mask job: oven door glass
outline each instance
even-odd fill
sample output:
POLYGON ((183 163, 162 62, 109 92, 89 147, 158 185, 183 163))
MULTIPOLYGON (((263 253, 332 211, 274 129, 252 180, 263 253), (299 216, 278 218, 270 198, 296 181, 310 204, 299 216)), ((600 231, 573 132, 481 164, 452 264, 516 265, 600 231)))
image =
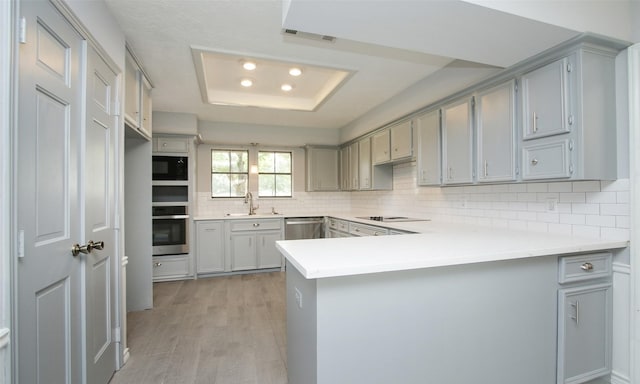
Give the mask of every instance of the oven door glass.
POLYGON ((153 227, 152 231, 153 239, 153 254, 156 255, 179 254, 188 253, 188 247, 187 243, 188 235, 188 219, 180 218, 174 219, 164 218, 162 219, 153 219, 153 227))

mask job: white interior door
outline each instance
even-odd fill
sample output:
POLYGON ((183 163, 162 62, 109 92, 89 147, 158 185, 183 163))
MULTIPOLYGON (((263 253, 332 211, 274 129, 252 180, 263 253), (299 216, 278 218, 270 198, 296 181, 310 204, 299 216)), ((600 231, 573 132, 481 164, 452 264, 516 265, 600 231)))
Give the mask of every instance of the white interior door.
POLYGON ((48 1, 22 1, 21 10, 27 26, 25 44, 21 44, 19 50, 19 85, 17 190, 18 194, 18 230, 25 236, 17 267, 18 279, 17 327, 18 337, 18 377, 20 383, 82 383, 82 335, 81 280, 82 260, 71 253, 72 246, 82 240, 79 168, 80 136, 82 125, 82 104, 84 75, 81 64, 85 46, 84 41, 48 1))
POLYGON ((85 198, 85 237, 87 241, 101 242, 105 244, 103 249, 96 249, 85 255, 85 279, 84 284, 86 295, 86 343, 87 383, 107 383, 115 370, 116 344, 114 340, 116 317, 116 291, 115 277, 117 273, 115 233, 115 144, 117 119, 115 115, 117 88, 117 76, 91 46, 87 58, 87 110, 83 177, 85 198))

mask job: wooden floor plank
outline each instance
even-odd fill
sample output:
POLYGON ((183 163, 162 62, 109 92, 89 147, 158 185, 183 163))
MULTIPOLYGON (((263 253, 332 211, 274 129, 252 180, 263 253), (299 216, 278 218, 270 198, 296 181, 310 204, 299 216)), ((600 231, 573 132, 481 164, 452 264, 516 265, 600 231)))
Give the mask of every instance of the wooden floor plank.
POLYGON ((125 366, 113 376, 110 384, 136 383, 141 384, 201 383, 212 384, 287 384, 286 354, 285 275, 281 272, 226 276, 184 281, 154 283, 154 309, 128 313, 128 341, 131 357, 125 366))

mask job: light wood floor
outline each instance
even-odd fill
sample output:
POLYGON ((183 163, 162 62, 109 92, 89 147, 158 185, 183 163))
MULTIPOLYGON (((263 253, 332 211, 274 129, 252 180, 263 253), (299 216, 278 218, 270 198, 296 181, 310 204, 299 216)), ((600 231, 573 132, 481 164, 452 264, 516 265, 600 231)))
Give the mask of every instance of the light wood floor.
POLYGON ((128 340, 131 356, 128 362, 111 380, 110 384, 154 384, 185 383, 246 384, 286 384, 286 340, 285 275, 281 272, 264 273, 211 278, 154 284, 154 309, 145 311, 128 313, 128 340))

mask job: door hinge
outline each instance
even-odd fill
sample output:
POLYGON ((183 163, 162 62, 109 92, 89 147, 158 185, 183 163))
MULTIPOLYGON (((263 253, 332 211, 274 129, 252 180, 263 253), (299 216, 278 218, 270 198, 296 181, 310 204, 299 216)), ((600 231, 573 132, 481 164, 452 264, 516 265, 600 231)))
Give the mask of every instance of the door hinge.
POLYGON ((26 19, 27 18, 23 17, 20 19, 19 26, 19 31, 18 33, 19 43, 24 44, 26 44, 26 19))
POLYGON ((114 116, 121 116, 121 107, 120 98, 118 97, 117 96, 114 105, 114 116))
POLYGON ((23 258, 25 254, 24 253, 24 230, 19 230, 18 234, 17 245, 17 254, 18 258, 23 258))
POLYGON ((572 65, 571 63, 567 63, 567 72, 572 72, 572 65))
POLYGON ((517 78, 514 83, 514 90, 517 94, 519 88, 518 88, 519 86, 517 78))
POLYGON ((114 334, 113 336, 114 342, 118 343, 121 342, 121 329, 120 327, 116 327, 114 330, 114 334))

